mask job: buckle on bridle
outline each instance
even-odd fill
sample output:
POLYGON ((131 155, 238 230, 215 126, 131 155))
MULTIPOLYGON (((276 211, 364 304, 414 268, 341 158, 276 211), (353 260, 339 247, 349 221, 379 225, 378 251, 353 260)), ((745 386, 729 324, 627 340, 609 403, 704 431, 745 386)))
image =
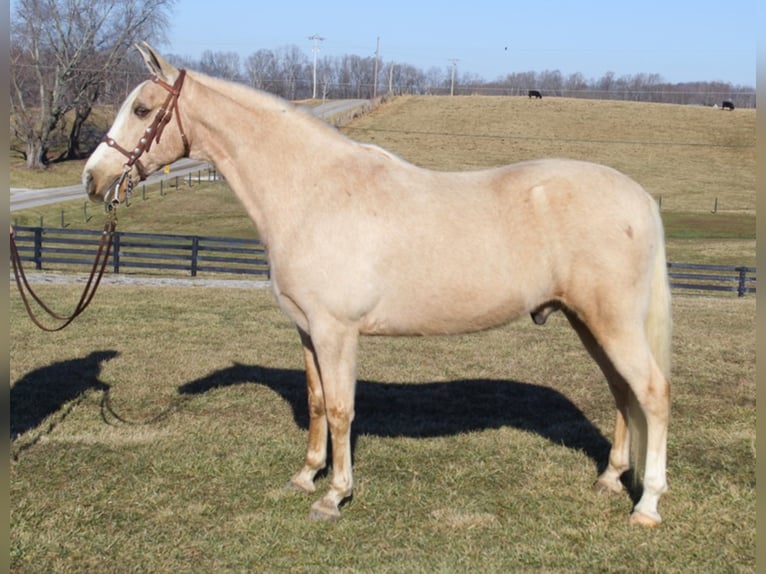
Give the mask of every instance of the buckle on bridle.
POLYGON ((121 175, 114 186, 111 191, 111 198, 107 201, 110 211, 115 208, 120 204, 120 190, 123 184, 126 183, 126 201, 130 196, 133 188, 132 177, 129 176, 132 169, 132 166, 126 164, 121 175))

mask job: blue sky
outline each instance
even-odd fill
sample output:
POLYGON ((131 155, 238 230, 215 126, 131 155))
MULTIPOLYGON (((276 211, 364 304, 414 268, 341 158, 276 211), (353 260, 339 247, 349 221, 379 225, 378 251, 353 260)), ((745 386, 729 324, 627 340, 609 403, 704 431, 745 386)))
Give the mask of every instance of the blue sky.
POLYGON ((475 0, 468 2, 402 0, 310 2, 302 0, 283 1, 179 0, 174 7, 167 43, 160 51, 198 59, 205 50, 237 52, 244 58, 257 50, 296 45, 310 57, 313 33, 324 37, 319 55, 355 54, 372 57, 379 36, 381 60, 412 64, 424 70, 434 67, 446 69, 455 58, 459 72, 469 72, 491 81, 510 72, 559 70, 565 75, 579 71, 588 79, 597 79, 610 70, 618 76, 641 73, 656 73, 671 82, 722 80, 737 85, 756 86, 756 31, 760 13, 754 0, 698 0, 678 2, 671 0, 645 0, 638 2, 615 0, 475 0))

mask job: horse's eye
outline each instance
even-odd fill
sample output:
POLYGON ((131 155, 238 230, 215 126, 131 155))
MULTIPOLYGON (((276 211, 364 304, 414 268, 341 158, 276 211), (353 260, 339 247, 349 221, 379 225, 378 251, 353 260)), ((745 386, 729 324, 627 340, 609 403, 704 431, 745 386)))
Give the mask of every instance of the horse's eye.
POLYGON ((141 118, 145 118, 150 112, 150 110, 144 106, 142 105, 137 105, 134 109, 134 113, 137 117, 141 118))

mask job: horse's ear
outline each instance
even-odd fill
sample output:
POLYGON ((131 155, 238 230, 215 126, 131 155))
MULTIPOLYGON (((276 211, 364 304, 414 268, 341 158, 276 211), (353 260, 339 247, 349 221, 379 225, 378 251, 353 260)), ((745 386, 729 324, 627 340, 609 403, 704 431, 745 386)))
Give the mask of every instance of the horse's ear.
POLYGON ((164 81, 171 84, 174 82, 178 74, 178 70, 157 53, 148 43, 144 41, 142 46, 136 44, 135 46, 142 56, 150 73, 157 76, 164 81))

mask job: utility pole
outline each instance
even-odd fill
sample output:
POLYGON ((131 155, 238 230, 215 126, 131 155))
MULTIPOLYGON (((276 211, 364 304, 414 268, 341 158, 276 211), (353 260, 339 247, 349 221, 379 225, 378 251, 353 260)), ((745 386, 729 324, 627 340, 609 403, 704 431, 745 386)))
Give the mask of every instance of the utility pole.
POLYGON ((319 51, 319 43, 325 39, 317 34, 314 34, 307 39, 314 41, 313 42, 312 50, 313 54, 313 92, 312 99, 316 99, 317 75, 317 55, 319 51))
POLYGON ((374 72, 373 85, 373 98, 374 100, 377 96, 378 70, 379 64, 380 36, 377 37, 375 56, 374 72))
POLYGON ((450 62, 452 66, 451 75, 451 91, 449 95, 454 96, 455 73, 456 71, 457 64, 459 60, 457 59, 450 59, 449 62, 450 62))

